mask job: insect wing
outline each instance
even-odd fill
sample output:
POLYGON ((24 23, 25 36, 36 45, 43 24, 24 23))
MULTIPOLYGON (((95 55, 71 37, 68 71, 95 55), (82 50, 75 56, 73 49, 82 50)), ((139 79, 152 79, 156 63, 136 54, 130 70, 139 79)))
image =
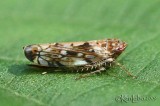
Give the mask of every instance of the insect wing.
POLYGON ((71 67, 87 65, 92 64, 95 62, 102 60, 103 57, 99 55, 101 53, 96 53, 98 52, 94 49, 99 48, 99 49, 101 48, 97 45, 90 45, 90 43, 86 42, 81 42, 79 43, 69 43, 61 44, 55 43, 57 44, 52 44, 47 47, 44 45, 40 45, 42 49, 39 56, 37 60, 40 65, 43 65, 51 67, 71 67))

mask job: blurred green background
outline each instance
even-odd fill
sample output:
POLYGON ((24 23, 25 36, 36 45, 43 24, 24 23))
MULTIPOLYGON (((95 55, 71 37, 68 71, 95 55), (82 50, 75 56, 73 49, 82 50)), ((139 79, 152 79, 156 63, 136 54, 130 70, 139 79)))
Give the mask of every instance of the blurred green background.
POLYGON ((0 77, 0 106, 76 106, 107 106, 130 105, 149 106, 151 105, 158 106, 160 100, 159 96, 160 90, 160 18, 160 0, 58 0, 5 0, 0 2, 0 77), (106 38, 118 38, 128 42, 128 47, 124 53, 118 58, 118 61, 123 64, 131 72, 139 78, 133 79, 129 77, 118 67, 114 67, 108 70, 108 74, 104 73, 100 75, 97 75, 77 81, 73 80, 81 74, 69 73, 49 73, 45 75, 40 74, 47 69, 39 69, 26 66, 29 62, 24 56, 22 48, 23 46, 31 44, 55 42, 82 41, 103 39, 106 38), (135 103, 130 101, 124 102, 123 100, 116 101, 115 98, 121 95, 127 96, 129 97, 138 95, 142 98, 149 97, 156 97, 156 100, 140 100, 135 103))

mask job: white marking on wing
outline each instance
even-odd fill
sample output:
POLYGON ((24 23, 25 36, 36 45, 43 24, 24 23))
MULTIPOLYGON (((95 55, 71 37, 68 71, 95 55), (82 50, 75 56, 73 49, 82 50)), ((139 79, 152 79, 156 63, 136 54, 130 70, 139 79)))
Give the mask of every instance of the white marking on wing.
POLYGON ((74 61, 74 65, 86 65, 87 63, 85 60, 77 59, 74 61))
POLYGON ((95 50, 99 51, 103 49, 100 47, 95 46, 94 49, 95 50))
POLYGON ((48 66, 48 65, 47 61, 43 60, 44 59, 39 58, 39 61, 42 66, 48 66))
POLYGON ((77 56, 80 57, 84 55, 82 53, 78 53, 77 56))
POLYGON ((72 48, 71 44, 69 42, 68 44, 64 44, 63 47, 68 48, 72 48))
POLYGON ((67 55, 67 51, 63 50, 60 52, 62 55, 67 55))

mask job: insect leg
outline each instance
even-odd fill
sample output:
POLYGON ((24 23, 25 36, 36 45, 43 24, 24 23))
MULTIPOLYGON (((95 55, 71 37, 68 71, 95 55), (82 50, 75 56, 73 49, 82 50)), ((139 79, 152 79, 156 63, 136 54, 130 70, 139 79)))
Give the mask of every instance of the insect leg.
POLYGON ((104 67, 100 67, 99 69, 86 74, 81 75, 77 78, 75 79, 78 80, 82 78, 84 78, 97 73, 100 73, 106 69, 104 67))
POLYGON ((131 74, 123 65, 116 61, 113 62, 118 66, 124 71, 128 74, 127 75, 132 77, 133 78, 137 78, 137 77, 131 74))

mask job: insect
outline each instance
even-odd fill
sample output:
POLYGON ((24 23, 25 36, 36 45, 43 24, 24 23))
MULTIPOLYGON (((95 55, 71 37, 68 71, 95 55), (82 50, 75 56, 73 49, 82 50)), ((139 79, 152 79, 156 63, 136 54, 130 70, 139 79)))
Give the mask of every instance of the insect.
MULTIPOLYGON (((124 42, 118 39, 106 39, 102 40, 96 40, 81 42, 65 42, 59 43, 39 44, 29 45, 25 47, 24 48, 24 53, 27 59, 34 63, 38 66, 41 66, 55 68, 60 68, 70 69, 74 71, 81 72, 85 72, 88 74, 84 74, 80 76, 80 78, 104 71, 105 70, 111 66, 116 63, 116 58, 124 51, 127 46, 128 45, 124 42)), ((121 66, 127 73, 128 75, 133 76, 126 70, 125 70, 123 66, 118 63, 117 65, 121 66)))

